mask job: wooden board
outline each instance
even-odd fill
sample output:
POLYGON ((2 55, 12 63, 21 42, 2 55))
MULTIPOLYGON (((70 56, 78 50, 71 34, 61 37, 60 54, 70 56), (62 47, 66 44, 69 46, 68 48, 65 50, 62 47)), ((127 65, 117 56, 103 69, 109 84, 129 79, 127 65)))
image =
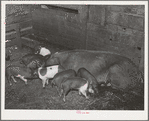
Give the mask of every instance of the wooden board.
POLYGON ((13 14, 9 16, 7 16, 6 23, 7 25, 19 22, 24 21, 31 19, 31 14, 29 12, 28 14, 15 16, 14 14, 13 14))

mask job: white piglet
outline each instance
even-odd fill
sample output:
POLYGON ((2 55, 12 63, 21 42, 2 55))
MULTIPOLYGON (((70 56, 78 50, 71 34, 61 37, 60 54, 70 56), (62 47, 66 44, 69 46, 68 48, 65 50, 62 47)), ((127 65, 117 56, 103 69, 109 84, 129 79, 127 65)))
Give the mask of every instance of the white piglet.
POLYGON ((38 45, 35 49, 35 54, 39 54, 43 56, 51 55, 51 54, 50 50, 45 47, 39 46, 38 45))
POLYGON ((39 78, 42 80, 43 88, 44 88, 46 83, 47 85, 50 78, 51 79, 58 73, 65 70, 61 65, 53 65, 55 66, 41 67, 37 69, 39 70, 35 70, 34 74, 38 74, 39 78))
POLYGON ((49 55, 51 54, 50 50, 46 49, 48 48, 42 47, 41 48, 39 54, 44 56, 49 55))

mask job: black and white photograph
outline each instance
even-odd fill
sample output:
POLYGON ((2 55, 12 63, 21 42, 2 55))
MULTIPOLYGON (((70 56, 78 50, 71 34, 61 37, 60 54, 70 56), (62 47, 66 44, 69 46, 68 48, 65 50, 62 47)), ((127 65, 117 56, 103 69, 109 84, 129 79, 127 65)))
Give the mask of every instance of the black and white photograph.
POLYGON ((39 1, 2 1, 1 6, 1 13, 2 17, 1 22, 1 36, 2 34, 1 45, 1 102, 2 118, 7 119, 24 119, 28 120, 33 119, 55 119, 71 120, 84 119, 88 120, 91 119, 106 119, 111 120, 110 116, 114 119, 148 119, 148 42, 148 24, 146 20, 148 20, 148 1, 102 1, 77 1, 65 2, 59 1, 55 2, 39 1))

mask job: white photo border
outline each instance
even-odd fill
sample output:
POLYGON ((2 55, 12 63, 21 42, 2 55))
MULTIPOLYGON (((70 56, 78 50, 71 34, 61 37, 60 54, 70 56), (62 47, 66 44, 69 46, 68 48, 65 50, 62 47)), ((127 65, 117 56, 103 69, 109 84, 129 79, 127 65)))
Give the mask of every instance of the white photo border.
POLYGON ((148 118, 148 1, 1 1, 1 16, 2 14, 1 23, 1 46, 1 74, 1 119, 4 120, 121 120, 119 119, 126 120, 147 120, 148 118), (78 114, 77 115, 76 110, 9 110, 4 108, 5 100, 5 50, 5 14, 5 10, 6 4, 64 4, 91 5, 145 5, 145 41, 144 45, 145 49, 144 54, 145 52, 145 64, 144 62, 145 82, 144 91, 145 97, 144 110, 142 111, 127 111, 129 110, 124 111, 118 110, 119 111, 109 110, 111 111, 105 110, 85 110, 90 113, 88 114, 78 114))

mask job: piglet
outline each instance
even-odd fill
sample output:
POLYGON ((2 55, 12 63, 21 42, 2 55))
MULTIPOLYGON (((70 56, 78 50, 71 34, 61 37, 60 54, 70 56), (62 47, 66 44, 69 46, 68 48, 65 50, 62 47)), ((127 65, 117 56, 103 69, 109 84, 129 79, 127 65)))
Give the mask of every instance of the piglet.
POLYGON ((65 70, 64 67, 63 67, 60 65, 52 65, 54 66, 42 67, 41 67, 34 71, 34 74, 40 76, 38 77, 42 80, 43 88, 45 88, 45 84, 48 84, 48 80, 51 79, 58 73, 65 70))
POLYGON ((93 90, 91 88, 89 89, 88 90, 89 86, 88 88, 89 84, 88 81, 86 79, 78 77, 71 77, 66 79, 61 83, 61 95, 63 95, 63 100, 65 103, 65 97, 68 93, 70 90, 74 89, 79 91, 79 95, 81 95, 81 92, 86 98, 86 99, 90 98, 87 96, 87 91, 91 91, 91 94, 93 90))
POLYGON ((28 54, 24 56, 20 59, 20 63, 23 64, 29 68, 33 70, 34 69, 36 69, 44 65, 45 61, 45 59, 42 55, 36 54, 28 54))
POLYGON ((6 69, 6 77, 10 85, 12 85, 11 80, 14 80, 12 81, 17 82, 14 77, 18 77, 25 82, 26 85, 27 83, 27 78, 32 78, 33 76, 32 77, 32 72, 29 68, 25 67, 13 66, 8 66, 6 69))
POLYGON ((76 72, 74 70, 70 69, 63 71, 56 74, 53 79, 51 83, 53 88, 53 85, 56 86, 57 91, 61 97, 61 95, 59 89, 60 89, 61 83, 62 81, 69 77, 75 77, 76 76, 76 72))
POLYGON ((43 56, 51 55, 51 54, 50 50, 43 46, 40 45, 36 47, 35 50, 35 54, 39 54, 43 56))
POLYGON ((77 73, 78 78, 79 77, 84 78, 89 81, 89 84, 92 85, 93 89, 97 94, 98 92, 98 87, 99 85, 96 79, 88 70, 84 68, 80 68, 77 73))

